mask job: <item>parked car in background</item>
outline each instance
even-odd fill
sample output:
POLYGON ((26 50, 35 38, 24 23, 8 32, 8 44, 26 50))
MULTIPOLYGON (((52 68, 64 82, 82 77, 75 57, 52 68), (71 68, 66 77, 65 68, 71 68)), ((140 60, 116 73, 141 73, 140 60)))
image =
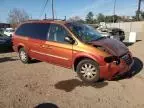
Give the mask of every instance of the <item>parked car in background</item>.
POLYGON ((125 34, 123 30, 118 28, 98 28, 97 30, 99 31, 102 36, 104 36, 115 39, 122 41, 124 41, 125 37, 125 34))
POLYGON ((0 33, 0 51, 9 50, 7 49, 12 49, 12 44, 11 37, 8 36, 2 33, 0 33))
POLYGON ((118 28, 109 28, 110 38, 119 39, 117 40, 124 41, 125 39, 125 33, 122 29, 118 28))
POLYGON ((0 28, 0 33, 3 33, 4 32, 4 28, 0 28))
POLYGON ((32 58, 34 58, 38 60, 47 62, 64 67, 69 68, 73 68, 77 73, 80 78, 84 81, 90 83, 92 83, 99 80, 100 79, 111 79, 115 77, 128 71, 131 67, 133 63, 133 59, 131 54, 127 47, 124 44, 117 40, 106 38, 102 36, 93 28, 85 24, 63 21, 49 20, 46 20, 42 21, 32 21, 21 24, 14 33, 12 39, 14 52, 15 51, 19 53, 20 60, 24 63, 28 63, 30 62, 32 58))
POLYGON ((116 39, 120 41, 124 41, 125 39, 125 33, 122 29, 118 28, 108 28, 106 25, 106 24, 102 25, 90 25, 93 27, 96 29, 97 29, 97 30, 102 36, 110 38, 116 39))
POLYGON ((4 30, 4 34, 8 36, 12 36, 13 32, 14 34, 14 29, 12 28, 7 28, 4 30))

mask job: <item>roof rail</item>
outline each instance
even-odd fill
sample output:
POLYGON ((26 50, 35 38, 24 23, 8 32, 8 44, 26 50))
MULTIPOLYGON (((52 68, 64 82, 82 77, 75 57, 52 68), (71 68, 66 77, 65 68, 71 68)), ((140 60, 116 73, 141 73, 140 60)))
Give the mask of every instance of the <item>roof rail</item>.
MULTIPOLYGON (((55 20, 60 21, 66 21, 66 19, 42 19, 44 20, 53 21, 57 21, 55 20)), ((28 20, 22 22, 33 21, 43 21, 40 19, 32 19, 28 20)))

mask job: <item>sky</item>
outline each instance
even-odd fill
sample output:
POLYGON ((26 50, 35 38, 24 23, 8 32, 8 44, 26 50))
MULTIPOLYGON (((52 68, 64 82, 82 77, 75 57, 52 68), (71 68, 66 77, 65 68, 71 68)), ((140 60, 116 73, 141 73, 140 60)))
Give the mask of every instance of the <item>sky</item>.
MULTIPOLYGON (((84 19, 86 15, 89 11, 91 11, 93 12, 95 16, 99 13, 102 13, 106 15, 111 15, 113 14, 114 0, 54 0, 54 4, 55 16, 59 19, 64 19, 64 16, 67 16, 67 18, 75 16, 79 16, 84 19)), ((44 14, 46 13, 48 18, 51 18, 51 0, 49 0, 44 12, 42 13, 42 10, 46 1, 47 0, 0 0, 0 22, 7 22, 8 16, 9 11, 13 9, 14 8, 24 9, 33 19, 40 19, 44 18, 44 14), (42 15, 41 17, 41 13, 42 15)), ((137 10, 138 0, 116 0, 116 14, 119 15, 123 15, 128 16, 135 15, 135 11, 137 10)), ((144 5, 143 3, 142 6, 144 5)))

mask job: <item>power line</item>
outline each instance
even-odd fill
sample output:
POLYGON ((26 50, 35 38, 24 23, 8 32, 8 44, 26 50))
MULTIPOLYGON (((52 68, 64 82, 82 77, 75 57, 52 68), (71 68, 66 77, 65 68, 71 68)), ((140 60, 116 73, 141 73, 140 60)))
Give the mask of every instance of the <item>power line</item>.
POLYGON ((40 17, 41 18, 44 12, 46 7, 49 0, 46 0, 44 7, 43 7, 41 12, 40 17))

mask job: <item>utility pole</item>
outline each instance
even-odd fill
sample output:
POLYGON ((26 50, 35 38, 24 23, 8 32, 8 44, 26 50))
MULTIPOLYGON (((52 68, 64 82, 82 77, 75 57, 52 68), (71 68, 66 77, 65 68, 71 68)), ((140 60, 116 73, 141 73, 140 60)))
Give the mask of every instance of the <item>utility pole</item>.
POLYGON ((30 17, 31 21, 32 19, 32 14, 30 17))
POLYGON ((141 1, 143 0, 138 0, 138 9, 136 13, 137 21, 141 20, 140 19, 140 15, 141 5, 141 1))
POLYGON ((67 18, 66 17, 65 15, 65 22, 67 18))
POLYGON ((116 0, 114 0, 114 4, 113 13, 113 24, 115 21, 115 12, 116 4, 116 0))
POLYGON ((45 19, 47 19, 47 14, 45 12, 45 19))
POLYGON ((52 17, 54 21, 54 4, 53 0, 52 1, 52 17))

